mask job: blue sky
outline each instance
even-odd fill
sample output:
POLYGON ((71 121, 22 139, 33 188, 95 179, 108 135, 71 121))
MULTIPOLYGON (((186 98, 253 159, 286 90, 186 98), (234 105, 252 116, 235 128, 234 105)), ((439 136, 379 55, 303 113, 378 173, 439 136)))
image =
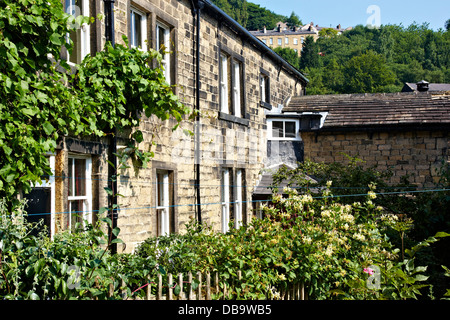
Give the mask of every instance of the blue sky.
POLYGON ((276 13, 289 16, 293 10, 300 18, 304 24, 312 22, 324 27, 334 27, 340 24, 343 28, 359 24, 366 25, 368 21, 375 25, 379 23, 383 25, 392 24, 408 26, 414 22, 421 24, 428 21, 430 28, 437 30, 440 28, 444 29, 446 20, 450 18, 450 0, 335 0, 247 0, 276 13), (367 14, 367 9, 374 5, 378 7, 372 7, 367 14))

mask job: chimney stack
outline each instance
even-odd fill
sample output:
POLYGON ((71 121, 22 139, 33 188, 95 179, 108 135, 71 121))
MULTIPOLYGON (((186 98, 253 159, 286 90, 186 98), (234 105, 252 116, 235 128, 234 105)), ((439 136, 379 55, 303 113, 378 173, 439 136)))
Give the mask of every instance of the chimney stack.
POLYGON ((429 90, 429 82, 428 82, 424 80, 421 81, 417 83, 416 82, 417 88, 417 90, 420 92, 425 92, 429 90))

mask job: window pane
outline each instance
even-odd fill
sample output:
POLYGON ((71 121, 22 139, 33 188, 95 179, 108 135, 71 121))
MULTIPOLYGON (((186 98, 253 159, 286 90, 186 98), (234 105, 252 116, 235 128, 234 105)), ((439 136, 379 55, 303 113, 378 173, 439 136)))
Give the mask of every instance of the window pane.
POLYGON ((85 196, 86 194, 86 187, 85 189, 86 181, 86 160, 84 159, 75 159, 75 196, 85 196))
POLYGON ((276 138, 277 137, 283 137, 283 122, 281 121, 273 121, 272 124, 272 137, 276 138))
POLYGON ((135 12, 132 12, 132 46, 139 47, 143 48, 142 47, 142 37, 141 22, 142 16, 135 12))
POLYGON ((295 126, 295 122, 290 121, 286 121, 285 124, 285 138, 294 138, 296 137, 295 126))
POLYGON ((70 226, 72 230, 74 230, 76 225, 76 223, 81 223, 83 222, 84 206, 84 200, 71 200, 73 201, 69 201, 71 218, 71 226, 70 226))
POLYGON ((69 196, 86 196, 86 159, 78 159, 70 158, 69 161, 69 196))
POLYGON ((157 27, 158 37, 157 50, 162 50, 166 51, 167 50, 165 42, 165 37, 166 29, 160 26, 157 27))
MULTIPOLYGON (((73 45, 72 51, 69 56, 69 61, 76 64, 81 63, 82 58, 81 47, 81 30, 79 27, 75 30, 72 30, 69 35, 70 40, 72 41, 73 45)), ((65 0, 65 12, 75 17, 83 12, 83 0, 65 0)))

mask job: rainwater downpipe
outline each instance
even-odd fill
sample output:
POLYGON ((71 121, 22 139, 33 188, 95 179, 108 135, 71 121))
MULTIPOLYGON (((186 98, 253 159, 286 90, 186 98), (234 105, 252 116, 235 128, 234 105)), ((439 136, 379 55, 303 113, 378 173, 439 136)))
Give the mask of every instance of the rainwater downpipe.
POLYGON ((201 146, 200 141, 200 28, 201 10, 204 6, 203 2, 199 0, 191 0, 192 5, 193 9, 193 15, 196 22, 196 40, 194 41, 196 46, 196 97, 195 110, 196 114, 195 139, 195 168, 196 176, 195 180, 196 196, 196 212, 197 220, 200 224, 202 223, 201 206, 200 183, 200 166, 201 154, 200 150, 201 146))
MULTIPOLYGON (((108 158, 110 159, 110 163, 108 167, 108 184, 113 193, 109 195, 108 206, 110 209, 110 216, 112 223, 110 230, 110 241, 114 240, 116 237, 111 230, 117 227, 117 220, 118 216, 117 209, 117 159, 116 155, 117 149, 117 129, 114 127, 109 138, 109 151, 108 158)), ((114 13, 113 9, 115 0, 104 0, 105 20, 105 33, 106 41, 111 43, 112 47, 115 47, 114 26, 114 13)), ((110 248, 112 253, 117 253, 117 244, 113 243, 110 248)))

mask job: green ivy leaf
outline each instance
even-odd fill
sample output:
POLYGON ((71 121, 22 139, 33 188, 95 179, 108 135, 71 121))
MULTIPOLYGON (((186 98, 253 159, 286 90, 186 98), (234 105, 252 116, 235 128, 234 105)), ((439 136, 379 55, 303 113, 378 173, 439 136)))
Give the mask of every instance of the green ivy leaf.
POLYGON ((46 121, 42 126, 44 130, 44 131, 47 135, 51 135, 55 129, 53 125, 50 122, 46 121))

